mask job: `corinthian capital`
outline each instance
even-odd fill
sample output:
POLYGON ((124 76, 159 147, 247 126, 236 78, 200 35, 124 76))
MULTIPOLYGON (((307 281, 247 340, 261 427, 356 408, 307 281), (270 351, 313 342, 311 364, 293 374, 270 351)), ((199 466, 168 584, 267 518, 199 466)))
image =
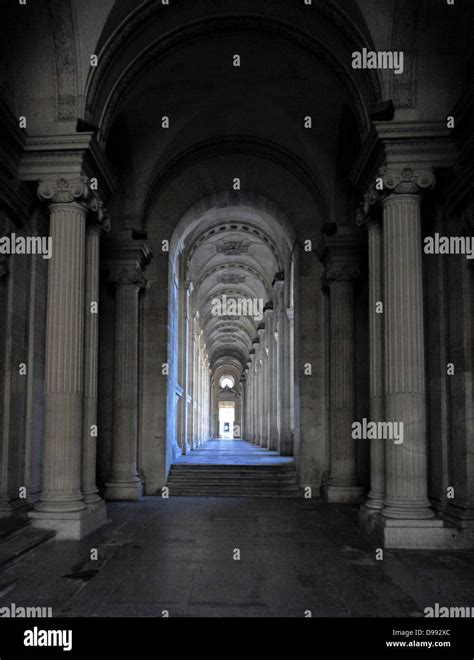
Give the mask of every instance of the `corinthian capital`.
POLYGON ((433 188, 435 184, 435 177, 431 167, 415 169, 408 167, 404 167, 396 168, 391 166, 380 169, 380 177, 382 180, 384 190, 389 193, 404 194, 420 194, 433 188))
POLYGON ((91 193, 89 185, 89 179, 86 177, 78 177, 70 179, 62 178, 51 180, 43 180, 39 182, 38 189, 38 196, 40 200, 53 204, 67 204, 75 202, 82 204, 86 204, 90 198, 91 193))

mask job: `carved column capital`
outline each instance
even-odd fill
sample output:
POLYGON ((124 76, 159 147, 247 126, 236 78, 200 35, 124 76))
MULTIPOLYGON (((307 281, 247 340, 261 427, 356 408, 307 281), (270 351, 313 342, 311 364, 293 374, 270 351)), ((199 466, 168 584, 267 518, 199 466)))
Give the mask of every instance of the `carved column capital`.
POLYGON ((90 216, 88 226, 88 231, 96 232, 99 236, 110 231, 110 214, 104 206, 103 202, 96 193, 93 192, 88 203, 88 207, 90 211, 90 216))
POLYGON ((49 204, 66 204, 77 203, 86 206, 91 197, 91 193, 89 181, 88 177, 77 177, 73 178, 60 178, 56 179, 40 180, 37 192, 39 199, 49 204))
POLYGON ((329 286, 335 282, 344 282, 351 281, 358 278, 360 275, 360 269, 356 264, 348 262, 334 262, 329 266, 327 267, 322 277, 323 286, 329 286))
POLYGON ((144 276, 144 271, 152 257, 152 252, 149 243, 145 240, 141 238, 136 238, 133 231, 126 230, 121 232, 114 238, 108 241, 105 245, 105 266, 109 271, 109 281, 117 286, 130 285, 134 285, 140 288, 146 286, 146 280, 144 276))
POLYGON ((382 180, 384 192, 390 194, 421 194, 433 188, 436 182, 434 173, 432 167, 420 168, 413 168, 409 166, 388 166, 380 169, 379 175, 382 180))
POLYGON ((319 255, 325 267, 325 271, 322 277, 323 286, 328 286, 335 282, 350 281, 360 276, 359 263, 360 249, 363 243, 360 233, 351 228, 340 227, 337 234, 324 237, 318 249, 319 255))
POLYGON ((134 285, 140 288, 144 288, 147 282, 142 271, 139 268, 119 267, 114 270, 111 270, 109 274, 109 282, 117 286, 134 285))
POLYGON ((374 188, 372 188, 363 196, 363 200, 360 204, 356 211, 356 225, 359 227, 366 227, 371 222, 377 221, 376 213, 375 210, 377 206, 382 199, 382 193, 374 188))

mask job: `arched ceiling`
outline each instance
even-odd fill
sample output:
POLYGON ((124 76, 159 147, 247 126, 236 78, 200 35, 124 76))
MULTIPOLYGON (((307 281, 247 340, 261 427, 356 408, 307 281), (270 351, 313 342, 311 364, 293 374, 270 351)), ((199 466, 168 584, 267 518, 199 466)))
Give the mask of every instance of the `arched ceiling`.
POLYGON ((97 70, 90 74, 86 94, 86 120, 99 128, 99 138, 108 145, 108 154, 126 174, 122 181, 124 206, 120 210, 121 218, 134 217, 136 222, 147 224, 157 202, 178 177, 197 164, 206 163, 210 185, 203 193, 228 189, 235 176, 243 180, 242 189, 257 191, 274 199, 274 191, 257 187, 246 171, 253 157, 261 159, 259 178, 275 164, 297 179, 317 204, 324 221, 332 214, 339 122, 349 106, 354 115, 356 128, 362 133, 368 132, 368 110, 379 100, 380 84, 374 71, 354 72, 350 67, 350 49, 368 41, 355 2, 351 2, 350 16, 335 2, 316 3, 309 11, 301 4, 275 0, 270 11, 266 3, 244 0, 236 0, 231 7, 206 0, 195 4, 175 1, 167 8, 147 2, 130 12, 128 22, 124 23, 125 4, 113 11, 100 42, 102 49, 97 70), (225 157, 227 167, 240 158, 245 165, 233 171, 222 185, 215 185, 221 171, 216 167, 219 156, 225 157), (240 67, 232 66, 235 54, 240 55, 240 67), (311 117, 312 127, 304 127, 306 118, 311 117), (163 126, 163 117, 169 118, 169 126, 163 126))
POLYGON ((273 283, 277 273, 289 272, 288 264, 294 238, 294 232, 289 220, 281 209, 262 196, 245 194, 223 194, 205 198, 182 217, 175 230, 171 247, 171 260, 180 259, 184 266, 183 279, 192 284, 191 310, 197 314, 213 371, 238 366, 238 377, 245 368, 251 346, 257 335, 257 325, 263 321, 263 307, 273 299, 273 283), (231 309, 229 314, 216 314, 216 300, 222 303, 243 300, 254 302, 251 314, 235 315, 231 309))

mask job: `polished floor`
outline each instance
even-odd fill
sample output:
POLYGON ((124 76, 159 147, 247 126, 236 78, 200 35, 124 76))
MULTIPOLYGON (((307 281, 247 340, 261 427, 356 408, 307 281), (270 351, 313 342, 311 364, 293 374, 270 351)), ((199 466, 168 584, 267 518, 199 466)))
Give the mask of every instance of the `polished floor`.
POLYGON ((243 439, 214 439, 206 442, 196 449, 191 451, 186 455, 179 457, 176 462, 180 463, 203 464, 249 465, 274 465, 292 463, 293 457, 282 457, 275 451, 271 451, 265 448, 257 446, 243 439))
POLYGON ((386 551, 382 561, 376 559, 374 548, 364 539, 357 527, 357 509, 349 505, 329 505, 319 500, 182 497, 166 499, 151 496, 138 503, 117 503, 108 505, 109 523, 81 542, 50 542, 10 565, 0 575, 0 607, 14 603, 18 606, 51 606, 55 616, 161 616, 165 609, 172 616, 248 617, 301 616, 309 609, 314 616, 356 617, 361 616, 423 616, 423 609, 436 603, 452 606, 471 606, 474 589, 474 552, 386 551), (90 561, 90 553, 96 547, 99 561, 90 561))

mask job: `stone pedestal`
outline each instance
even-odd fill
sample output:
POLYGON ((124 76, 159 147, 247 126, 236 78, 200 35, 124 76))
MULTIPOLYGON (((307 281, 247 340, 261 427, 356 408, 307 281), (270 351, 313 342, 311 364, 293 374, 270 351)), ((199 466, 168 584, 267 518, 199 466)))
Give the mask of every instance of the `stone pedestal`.
POLYGON ((104 495, 107 500, 137 500, 143 495, 143 486, 138 473, 137 453, 138 391, 138 368, 139 302, 138 298, 140 289, 145 286, 143 270, 152 255, 147 242, 133 239, 131 232, 122 232, 116 240, 110 242, 107 247, 107 263, 110 269, 110 280, 116 288, 114 358, 112 463, 110 476, 107 482, 104 495))

